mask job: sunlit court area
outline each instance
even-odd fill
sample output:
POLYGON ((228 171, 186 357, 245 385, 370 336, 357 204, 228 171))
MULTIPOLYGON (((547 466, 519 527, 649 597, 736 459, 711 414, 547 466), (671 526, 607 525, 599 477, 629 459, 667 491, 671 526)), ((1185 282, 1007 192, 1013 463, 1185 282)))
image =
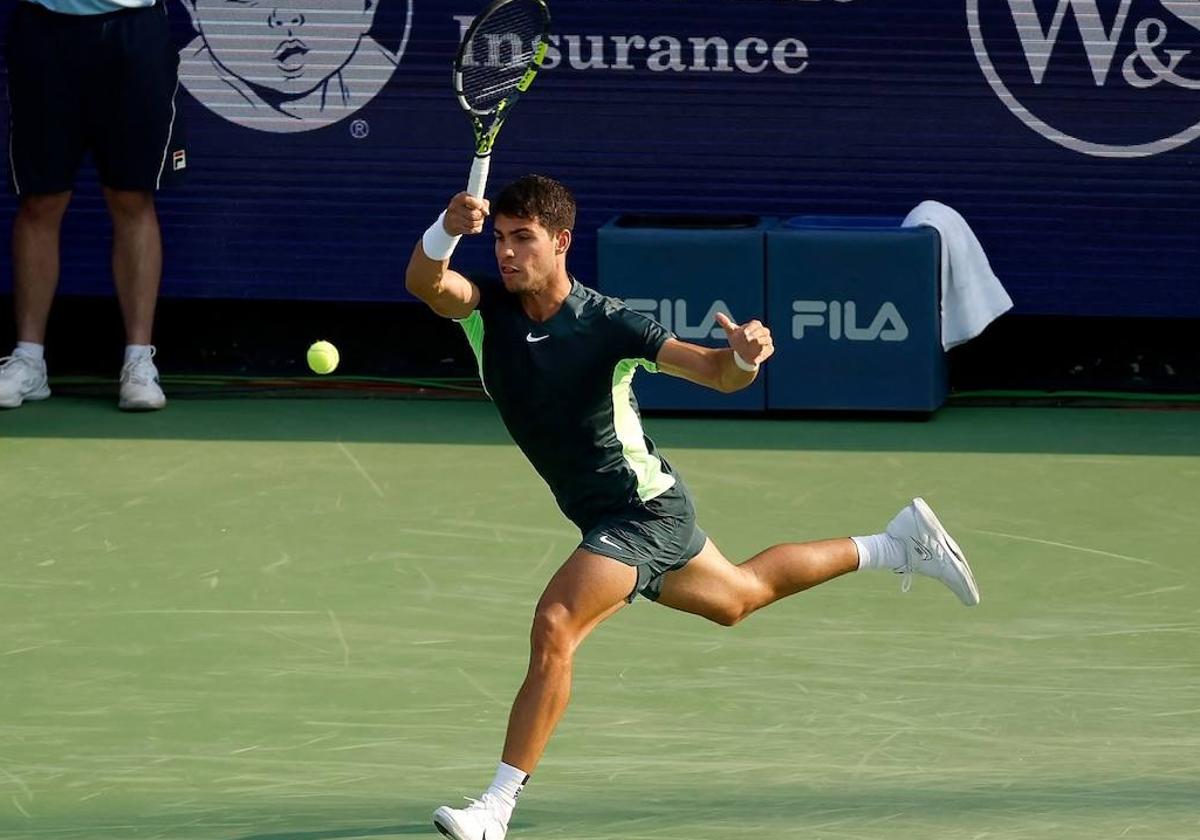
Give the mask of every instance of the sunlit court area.
POLYGON ((0 840, 733 840, 747 836, 842 840, 1194 840, 1200 836, 1200 300, 1196 126, 1200 20, 1190 4, 1155 0, 978 0, 918 5, 866 0, 545 0, 277 0, 15 0, 0 7, 8 196, 0 211, 0 840))

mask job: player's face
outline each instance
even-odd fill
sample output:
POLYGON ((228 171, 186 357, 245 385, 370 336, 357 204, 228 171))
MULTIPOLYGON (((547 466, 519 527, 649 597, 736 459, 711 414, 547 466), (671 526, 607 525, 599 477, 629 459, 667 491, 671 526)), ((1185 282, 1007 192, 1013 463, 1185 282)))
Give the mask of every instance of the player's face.
POLYGON ((511 292, 522 294, 537 294, 548 286, 556 270, 559 252, 559 237, 544 227, 536 219, 526 219, 497 215, 494 222, 495 251, 498 264, 505 287, 511 292))
POLYGON ((298 96, 310 92, 349 61, 361 39, 371 28, 377 3, 373 0, 193 0, 192 14, 193 22, 217 62, 227 70, 245 81, 283 93, 298 96))

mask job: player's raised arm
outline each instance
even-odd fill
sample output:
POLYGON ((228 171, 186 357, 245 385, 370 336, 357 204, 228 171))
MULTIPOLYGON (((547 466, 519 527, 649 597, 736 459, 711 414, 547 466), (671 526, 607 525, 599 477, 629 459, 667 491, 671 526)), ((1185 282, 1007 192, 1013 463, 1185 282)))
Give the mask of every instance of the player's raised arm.
POLYGON ((478 288, 467 278, 449 268, 450 257, 462 236, 481 233, 489 207, 489 201, 461 192, 453 198, 446 209, 426 232, 415 247, 406 271, 405 285, 408 291, 424 302, 437 314, 449 318, 464 318, 474 310, 478 303, 480 295, 478 288))
POLYGON ((730 393, 749 386, 756 378, 759 365, 773 354, 774 348, 769 329, 756 319, 739 326, 723 313, 717 313, 717 324, 725 330, 730 349, 709 348, 672 338, 663 345, 655 362, 661 371, 725 393, 730 393))

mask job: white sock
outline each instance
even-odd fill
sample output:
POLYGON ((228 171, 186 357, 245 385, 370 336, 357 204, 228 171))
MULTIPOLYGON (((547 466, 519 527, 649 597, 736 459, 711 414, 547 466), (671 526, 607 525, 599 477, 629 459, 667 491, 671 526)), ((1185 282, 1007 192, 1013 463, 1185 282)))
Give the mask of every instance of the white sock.
POLYGON ((884 533, 875 535, 851 538, 858 548, 859 560, 859 571, 871 569, 884 570, 894 570, 902 568, 906 561, 906 551, 904 543, 900 540, 884 533))
POLYGON ((38 361, 44 361, 44 345, 39 343, 18 341, 13 355, 19 355, 25 358, 38 361))
POLYGON ((131 344, 125 346, 124 364, 128 364, 132 361, 149 355, 151 351, 151 345, 135 345, 131 344))
POLYGON ((500 802, 503 808, 501 815, 506 823, 510 820, 518 798, 529 777, 524 771, 500 761, 494 780, 486 792, 493 795, 500 802))

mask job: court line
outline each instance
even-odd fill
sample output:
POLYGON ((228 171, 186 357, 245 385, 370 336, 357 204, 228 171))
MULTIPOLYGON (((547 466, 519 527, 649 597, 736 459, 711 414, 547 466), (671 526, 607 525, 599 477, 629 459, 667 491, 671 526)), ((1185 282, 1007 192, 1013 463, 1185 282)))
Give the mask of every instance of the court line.
POLYGON ((1160 568, 1166 568, 1157 563, 1145 559, 1072 544, 981 529, 963 529, 971 532, 985 534, 1020 541, 1068 549, 1081 552, 1125 560, 1144 565, 1160 568))
POLYGON ((550 542, 540 561, 524 576, 530 578, 536 575, 552 558, 556 554, 557 542, 550 542))
POLYGON ((384 498, 384 493, 377 483, 373 479, 361 464, 341 441, 337 441, 337 446, 357 470, 365 479, 380 498, 384 498))
MULTIPOLYGON (((510 542, 514 540, 497 540, 493 535, 477 535, 458 532, 449 532, 405 527, 396 529, 397 533, 404 534, 446 538, 456 540, 469 540, 494 544, 498 542, 510 542)), ((421 556, 419 555, 406 555, 410 556, 421 556)))
POLYGON ((903 730, 895 730, 880 741, 869 748, 860 759, 854 769, 855 772, 862 772, 867 766, 869 761, 876 755, 885 749, 889 743, 902 734, 910 734, 903 730))
POLYGON ((463 517, 454 523, 462 527, 488 528, 517 533, 559 537, 563 536, 565 530, 552 528, 523 526, 511 523, 485 521, 472 516, 469 518, 463 517))
POLYGON ((424 601, 431 601, 436 594, 437 588, 433 580, 425 571, 422 567, 413 564, 412 568, 422 577, 426 585, 425 590, 420 594, 424 601))
POLYGON ((501 708, 505 708, 505 704, 499 699, 473 678, 463 669, 460 667, 457 669, 462 676, 485 697, 501 708))
POLYGON ((304 649, 316 651, 324 656, 330 655, 330 651, 311 644, 299 641, 291 638, 269 627, 264 626, 260 628, 270 635, 282 640, 298 646, 304 649))
POLYGON ((9 656, 31 651, 40 649, 45 647, 63 643, 63 640, 54 640, 35 645, 14 649, 0 653, 0 656, 9 656))
POLYGON ((319 615, 320 611, 312 610, 248 610, 226 609, 148 609, 146 610, 130 610, 108 611, 101 613, 85 613, 89 615, 101 614, 106 615, 138 615, 161 614, 209 614, 220 615, 233 614, 256 615, 319 615))
POLYGON ((173 476, 192 466, 194 461, 188 460, 165 472, 152 480, 152 483, 160 483, 173 476))
POLYGON ((331 620, 335 631, 341 643, 343 650, 343 663, 344 667, 349 667, 350 661, 350 650, 335 613, 331 609, 327 609, 328 616, 331 620))
POLYGON ((1150 596, 1178 590, 1185 589, 1185 585, 1173 586, 1163 587, 1147 591, 1128 594, 1129 595, 1121 596, 1126 599, 1130 598, 1150 596))
MULTIPOLYGON (((0 774, 13 781, 28 800, 32 802, 34 798, 33 793, 22 779, 9 771, 0 765, 0 774)), ((14 795, 14 801, 17 799, 14 795)))
POLYGON ((262 568, 262 572, 271 572, 280 567, 291 563, 291 559, 289 554, 282 551, 280 559, 262 568))

